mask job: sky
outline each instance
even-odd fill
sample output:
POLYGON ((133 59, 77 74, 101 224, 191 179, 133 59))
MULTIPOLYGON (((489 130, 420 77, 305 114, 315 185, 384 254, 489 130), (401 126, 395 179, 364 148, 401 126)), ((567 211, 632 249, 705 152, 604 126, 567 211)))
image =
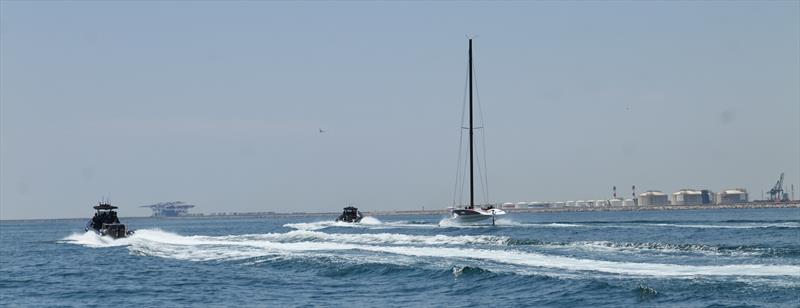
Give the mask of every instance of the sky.
POLYGON ((785 172, 787 189, 793 183, 800 198, 800 1, 614 2, 352 1, 348 2, 208 1, 141 2, 5 1, 0 2, 0 219, 88 217, 102 197, 121 207, 120 216, 150 215, 141 205, 178 200, 197 205, 193 212, 336 211, 351 203, 366 211, 443 208, 452 205, 467 66, 467 34, 474 35, 475 69, 483 114, 490 201, 497 202, 609 199, 614 185, 622 196, 631 196, 630 186, 672 192, 682 188, 719 190, 743 186, 755 200, 785 172))

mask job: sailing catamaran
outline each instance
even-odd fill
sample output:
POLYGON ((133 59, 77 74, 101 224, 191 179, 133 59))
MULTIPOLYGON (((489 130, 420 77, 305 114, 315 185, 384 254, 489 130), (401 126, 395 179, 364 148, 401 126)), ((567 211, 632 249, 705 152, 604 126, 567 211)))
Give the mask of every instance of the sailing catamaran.
POLYGON ((450 220, 455 222, 468 223, 482 221, 491 218, 494 226, 496 216, 507 214, 506 212, 489 204, 476 208, 474 201, 474 182, 473 135, 474 128, 473 125, 473 70, 472 47, 472 38, 469 38, 469 98, 469 141, 470 195, 470 201, 469 205, 462 208, 453 208, 450 213, 450 220))

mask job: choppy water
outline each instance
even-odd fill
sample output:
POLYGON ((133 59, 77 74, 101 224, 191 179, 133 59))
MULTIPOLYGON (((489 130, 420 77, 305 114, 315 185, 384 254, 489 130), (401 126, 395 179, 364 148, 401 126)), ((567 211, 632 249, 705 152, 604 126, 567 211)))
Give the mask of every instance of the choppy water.
POLYGON ((81 231, 84 220, 0 221, 0 304, 11 306, 47 306, 64 305, 187 306, 191 305, 260 306, 328 305, 339 306, 591 306, 656 305, 685 306, 734 305, 800 307, 800 209, 555 213, 543 214, 513 214, 499 221, 497 227, 441 225, 439 216, 401 216, 369 217, 357 225, 330 222, 334 217, 122 219, 138 232, 127 239, 112 240, 81 231))

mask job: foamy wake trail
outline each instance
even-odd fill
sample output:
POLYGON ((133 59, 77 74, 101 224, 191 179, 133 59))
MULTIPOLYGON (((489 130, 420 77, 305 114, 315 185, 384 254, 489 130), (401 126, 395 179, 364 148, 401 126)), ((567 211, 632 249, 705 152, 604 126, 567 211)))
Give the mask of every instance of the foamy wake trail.
POLYGON ((328 234, 320 232, 299 230, 286 233, 220 236, 183 236, 158 230, 138 230, 133 236, 116 240, 100 237, 92 233, 70 235, 62 241, 92 247, 126 246, 133 254, 192 261, 237 260, 256 258, 313 258, 322 256, 343 258, 349 262, 407 264, 414 262, 436 263, 438 259, 454 262, 466 262, 470 260, 500 265, 511 265, 530 269, 553 269, 571 272, 597 272, 611 274, 664 277, 733 276, 779 276, 800 277, 800 266, 790 265, 740 264, 702 266, 698 265, 622 262, 585 259, 506 249, 488 249, 468 248, 460 245, 476 243, 487 244, 508 241, 503 237, 481 236, 425 236, 383 233, 379 234, 328 234))
POLYGON ((121 239, 115 240, 109 237, 102 237, 97 234, 93 232, 87 232, 83 233, 74 233, 61 240, 61 242, 75 244, 84 246, 88 247, 97 248, 130 245, 128 239, 121 239))
POLYGON ((447 217, 445 217, 439 221, 438 225, 442 227, 453 228, 479 228, 502 227, 536 228, 560 228, 583 227, 585 225, 562 223, 523 223, 514 221, 508 218, 496 219, 494 227, 491 223, 491 219, 472 223, 461 223, 453 220, 447 217))
POLYGON ((312 231, 335 227, 348 228, 382 229, 409 228, 435 228, 439 226, 431 223, 412 223, 405 221, 394 221, 384 222, 374 217, 368 216, 362 219, 359 223, 351 223, 331 221, 322 221, 306 223, 294 223, 284 224, 283 226, 291 229, 312 231))
MULTIPOLYGON (((709 245, 697 244, 676 244, 652 242, 646 243, 623 243, 604 241, 577 241, 579 242, 557 243, 541 243, 542 247, 547 248, 579 250, 606 253, 625 253, 630 254, 653 253, 666 255, 685 254, 713 256, 758 256, 771 253, 771 249, 765 248, 749 248, 741 247, 733 249, 709 245)), ((509 243, 515 243, 512 239, 509 243)))
POLYGON ((379 219, 370 216, 366 216, 358 223, 351 223, 336 221, 322 221, 306 223, 293 223, 285 224, 284 227, 300 230, 319 230, 332 227, 355 228, 368 228, 374 226, 379 226, 383 224, 379 219))
POLYGON ((73 234, 65 238, 63 242, 81 245, 93 248, 133 245, 144 241, 167 244, 184 245, 198 245, 207 244, 218 245, 266 242, 284 243, 305 242, 325 242, 371 244, 404 245, 414 244, 431 245, 466 245, 470 244, 489 245, 506 245, 510 238, 503 236, 475 235, 452 236, 442 235, 412 235, 393 233, 377 233, 355 234, 326 233, 316 231, 296 230, 285 233, 252 234, 220 236, 184 236, 155 229, 141 229, 130 237, 114 240, 108 237, 102 237, 92 232, 88 232, 80 234, 73 234))

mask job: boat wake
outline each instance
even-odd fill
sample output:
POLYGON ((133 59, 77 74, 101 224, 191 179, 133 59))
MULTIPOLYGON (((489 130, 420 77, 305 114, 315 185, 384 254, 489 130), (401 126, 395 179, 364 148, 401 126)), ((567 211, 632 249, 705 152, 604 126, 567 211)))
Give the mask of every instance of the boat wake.
POLYGON ((376 218, 368 216, 363 218, 359 223, 351 223, 331 221, 322 221, 306 223, 292 223, 284 224, 283 226, 290 229, 314 231, 330 228, 350 228, 373 229, 399 229, 403 228, 407 229, 420 228, 435 228, 439 227, 437 224, 428 222, 404 221, 392 221, 384 222, 376 218))
MULTIPOLYGON (((509 237, 480 235, 449 236, 441 235, 413 235, 389 233, 367 234, 340 234, 301 230, 279 233, 219 236, 185 236, 159 230, 143 229, 128 238, 113 240, 89 232, 67 236, 62 242, 95 248, 125 246, 132 254, 190 261, 210 261, 292 259, 332 259, 344 262, 392 264, 403 265, 443 266, 450 268, 456 264, 461 264, 499 271, 505 271, 521 274, 556 274, 597 273, 617 275, 652 277, 691 278, 708 276, 767 277, 800 277, 800 266, 792 265, 757 264, 695 265, 659 263, 609 261, 549 254, 542 252, 517 250, 509 237)), ((599 245, 613 248, 613 245, 599 245)))

